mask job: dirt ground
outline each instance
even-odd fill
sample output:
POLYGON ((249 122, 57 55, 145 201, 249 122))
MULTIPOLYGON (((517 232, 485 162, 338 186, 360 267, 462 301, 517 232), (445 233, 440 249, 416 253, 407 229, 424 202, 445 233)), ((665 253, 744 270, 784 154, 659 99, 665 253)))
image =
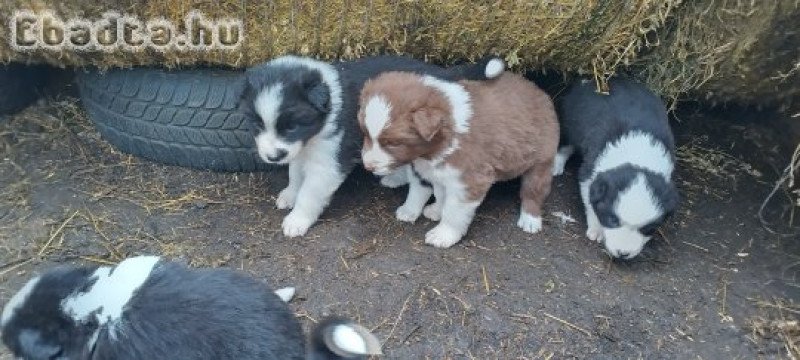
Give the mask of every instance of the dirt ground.
MULTIPOLYGON (((723 359, 789 358, 781 334, 760 329, 758 324, 796 320, 800 310, 800 238, 773 234, 763 228, 755 213, 790 155, 785 132, 775 125, 775 114, 739 111, 715 113, 688 107, 679 110, 674 125, 680 147, 677 180, 684 198, 682 208, 637 260, 613 263, 598 244, 587 241, 573 162, 564 176, 557 178, 546 208, 545 231, 528 236, 515 226, 518 208, 517 182, 497 185, 481 208, 465 239, 451 249, 441 250, 424 245, 424 233, 434 225, 423 218, 413 225, 394 220, 394 208, 401 204, 405 190, 383 188, 363 170, 351 175, 319 222, 304 238, 286 239, 279 230, 284 212, 274 208, 275 195, 287 184, 286 170, 252 174, 221 174, 159 165, 118 153, 101 140, 73 97, 59 97, 37 105, 0 123, 0 303, 4 303, 28 277, 54 264, 114 262, 135 254, 157 254, 198 266, 225 266, 241 269, 276 287, 296 286, 299 296, 290 304, 306 326, 328 314, 348 315, 373 330, 383 342, 386 359, 551 359, 572 358, 723 359), (552 212, 570 214, 577 222, 562 223, 552 212)), ((767 217, 785 224, 787 206, 775 200, 767 217)))

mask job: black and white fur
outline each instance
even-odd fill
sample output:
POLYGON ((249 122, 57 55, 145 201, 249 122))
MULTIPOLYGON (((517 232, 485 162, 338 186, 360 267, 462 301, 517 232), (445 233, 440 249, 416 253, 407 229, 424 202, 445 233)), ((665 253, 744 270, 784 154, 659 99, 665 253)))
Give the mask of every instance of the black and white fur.
POLYGON ((671 180, 675 162, 674 138, 668 123, 667 113, 663 102, 642 84, 622 78, 610 79, 610 95, 597 94, 593 81, 584 80, 573 84, 560 101, 558 109, 562 132, 562 144, 554 164, 554 175, 560 175, 568 158, 575 152, 581 155, 582 161, 578 174, 581 195, 586 211, 588 238, 603 243, 611 257, 627 259, 637 256, 667 216, 675 210, 679 202, 679 196, 671 180))
MULTIPOLYGON (((304 57, 284 56, 247 70, 248 89, 245 102, 251 105, 257 116, 257 133, 255 140, 260 158, 268 163, 289 165, 289 185, 279 193, 276 203, 279 209, 293 209, 282 221, 283 234, 290 237, 303 236, 325 209, 334 193, 359 161, 362 139, 356 118, 360 91, 367 80, 385 71, 409 71, 451 80, 466 78, 480 80, 499 76, 506 67, 500 58, 487 58, 475 65, 467 65, 446 69, 410 58, 394 56, 369 57, 350 62, 327 63, 304 57)), ((406 184, 405 169, 382 180, 383 184, 391 187, 406 184)))
POLYGON ((335 323, 325 323, 316 332, 335 334, 324 341, 313 338, 308 349, 299 323, 285 302, 295 293, 291 287, 272 292, 263 284, 245 275, 225 269, 193 269, 152 256, 141 256, 127 259, 114 267, 65 267, 52 270, 32 279, 7 302, 0 319, 3 342, 17 358, 33 360, 190 359, 329 359, 362 358, 367 354, 380 353, 376 339, 361 327, 345 320, 337 319, 335 323))

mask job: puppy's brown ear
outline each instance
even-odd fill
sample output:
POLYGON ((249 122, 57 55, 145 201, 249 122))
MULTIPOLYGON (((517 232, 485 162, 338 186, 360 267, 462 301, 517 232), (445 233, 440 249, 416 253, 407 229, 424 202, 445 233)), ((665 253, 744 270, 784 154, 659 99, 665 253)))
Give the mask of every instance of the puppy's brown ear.
POLYGON ((417 131, 426 141, 430 141, 442 128, 445 115, 443 111, 437 109, 427 108, 421 108, 412 113, 412 118, 414 126, 417 131))

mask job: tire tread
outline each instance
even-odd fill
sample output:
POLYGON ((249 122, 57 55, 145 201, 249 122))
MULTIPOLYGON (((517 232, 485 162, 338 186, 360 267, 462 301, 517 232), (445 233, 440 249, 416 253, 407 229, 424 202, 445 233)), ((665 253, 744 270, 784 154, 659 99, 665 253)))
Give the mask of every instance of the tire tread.
POLYGON ((83 104, 102 136, 121 151, 165 164, 228 172, 245 172, 267 170, 270 166, 260 161, 256 153, 254 141, 249 129, 250 123, 249 114, 239 110, 239 94, 244 82, 241 72, 212 70, 192 70, 173 72, 156 69, 135 69, 131 70, 113 70, 103 73, 92 71, 78 74, 78 86, 83 104))

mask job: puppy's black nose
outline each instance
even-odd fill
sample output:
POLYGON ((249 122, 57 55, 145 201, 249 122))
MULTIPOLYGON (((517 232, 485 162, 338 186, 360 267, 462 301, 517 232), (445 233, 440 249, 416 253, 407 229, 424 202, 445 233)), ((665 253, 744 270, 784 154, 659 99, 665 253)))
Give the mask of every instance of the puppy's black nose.
POLYGON ((625 252, 621 251, 616 254, 617 259, 618 258, 623 259, 628 259, 630 254, 630 252, 625 252))
POLYGON ((273 162, 277 162, 281 160, 286 157, 287 153, 287 151, 280 149, 279 149, 276 155, 272 156, 267 156, 268 160, 273 162))

